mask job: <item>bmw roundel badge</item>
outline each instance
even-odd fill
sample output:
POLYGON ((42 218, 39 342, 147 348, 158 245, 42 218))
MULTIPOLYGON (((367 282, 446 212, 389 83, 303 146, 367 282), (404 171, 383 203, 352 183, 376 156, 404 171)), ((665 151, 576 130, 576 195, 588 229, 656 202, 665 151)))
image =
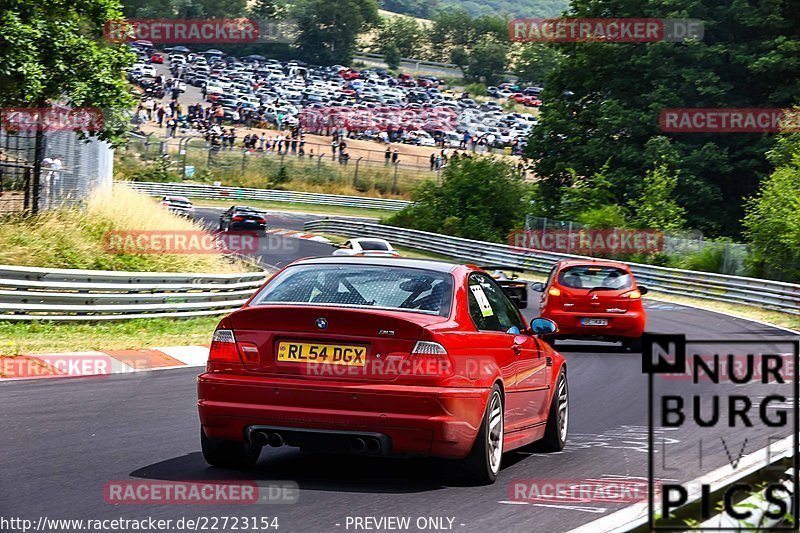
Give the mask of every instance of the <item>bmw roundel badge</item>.
POLYGON ((327 328, 328 324, 327 320, 325 318, 321 317, 316 319, 316 325, 319 329, 323 330, 327 328))

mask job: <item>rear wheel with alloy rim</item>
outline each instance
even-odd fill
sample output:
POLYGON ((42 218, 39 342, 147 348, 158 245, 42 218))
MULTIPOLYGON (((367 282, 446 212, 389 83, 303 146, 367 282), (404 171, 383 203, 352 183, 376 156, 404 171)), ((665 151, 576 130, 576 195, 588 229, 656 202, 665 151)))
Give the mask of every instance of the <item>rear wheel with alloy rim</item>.
POLYGON ((504 428, 504 411, 503 400, 499 386, 495 385, 491 391, 482 422, 470 453, 465 460, 465 467, 472 480, 481 484, 490 484, 495 481, 501 466, 503 450, 504 428))
POLYGON ((567 439, 569 416, 569 401, 568 384, 565 370, 562 368, 558 377, 549 412, 545 433, 543 438, 540 442, 539 448, 543 451, 548 452, 552 452, 561 451, 564 447, 567 439))

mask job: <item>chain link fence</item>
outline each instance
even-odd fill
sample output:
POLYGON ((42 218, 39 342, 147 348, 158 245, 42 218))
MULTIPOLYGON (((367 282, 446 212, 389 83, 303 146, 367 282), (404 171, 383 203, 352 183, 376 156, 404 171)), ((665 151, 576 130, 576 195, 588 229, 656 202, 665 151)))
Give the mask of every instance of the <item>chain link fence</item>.
POLYGON ((81 139, 78 134, 70 131, 57 131, 43 132, 37 165, 36 132, 17 132, 0 129, 0 216, 12 214, 34 214, 40 211, 78 203, 97 187, 111 185, 113 170, 113 151, 108 144, 95 138, 81 139))
POLYGON ((306 185, 309 191, 339 193, 373 193, 378 196, 407 196, 417 184, 425 180, 439 181, 446 162, 441 160, 425 168, 418 167, 416 161, 407 161, 408 156, 401 155, 397 161, 385 157, 384 152, 362 150, 350 157, 341 157, 339 150, 335 153, 330 145, 305 142, 301 149, 299 145, 284 146, 279 152, 274 146, 269 149, 243 149, 239 142, 233 147, 216 146, 201 137, 191 136, 163 139, 150 135, 131 135, 125 149, 125 155, 135 155, 147 165, 159 161, 166 161, 170 172, 179 178, 203 182, 230 181, 249 187, 275 187, 289 183, 306 185), (338 192, 337 186, 351 190, 338 192))

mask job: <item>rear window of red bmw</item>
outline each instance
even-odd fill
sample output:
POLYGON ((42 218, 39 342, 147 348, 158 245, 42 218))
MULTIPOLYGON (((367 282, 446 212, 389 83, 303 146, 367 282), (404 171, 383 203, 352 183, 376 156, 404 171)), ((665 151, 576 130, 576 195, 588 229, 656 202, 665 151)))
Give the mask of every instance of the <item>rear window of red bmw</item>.
POLYGON ((629 272, 623 269, 611 266, 589 265, 577 265, 565 268, 559 273, 558 282, 561 286, 576 289, 596 289, 600 288, 612 290, 621 290, 633 287, 633 279, 629 272))

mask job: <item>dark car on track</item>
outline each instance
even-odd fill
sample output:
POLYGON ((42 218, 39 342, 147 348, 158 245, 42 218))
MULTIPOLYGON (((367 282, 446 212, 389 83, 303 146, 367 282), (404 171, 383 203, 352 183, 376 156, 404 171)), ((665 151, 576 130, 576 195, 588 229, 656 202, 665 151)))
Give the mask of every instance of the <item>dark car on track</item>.
POLYGON ((265 230, 267 227, 266 217, 263 211, 249 206, 232 206, 221 214, 219 224, 219 231, 244 230, 265 230))
POLYGON ((568 415, 567 365, 563 357, 539 337, 557 331, 551 320, 537 318, 528 323, 498 284, 485 271, 473 266, 415 259, 327 257, 296 261, 275 274, 242 308, 221 320, 213 335, 206 372, 197 378, 202 451, 207 462, 216 467, 246 467, 255 465, 263 448, 294 447, 309 451, 369 455, 431 456, 461 460, 464 472, 478 483, 493 483, 500 470, 503 453, 537 443, 537 451, 561 452, 567 439, 568 415))

